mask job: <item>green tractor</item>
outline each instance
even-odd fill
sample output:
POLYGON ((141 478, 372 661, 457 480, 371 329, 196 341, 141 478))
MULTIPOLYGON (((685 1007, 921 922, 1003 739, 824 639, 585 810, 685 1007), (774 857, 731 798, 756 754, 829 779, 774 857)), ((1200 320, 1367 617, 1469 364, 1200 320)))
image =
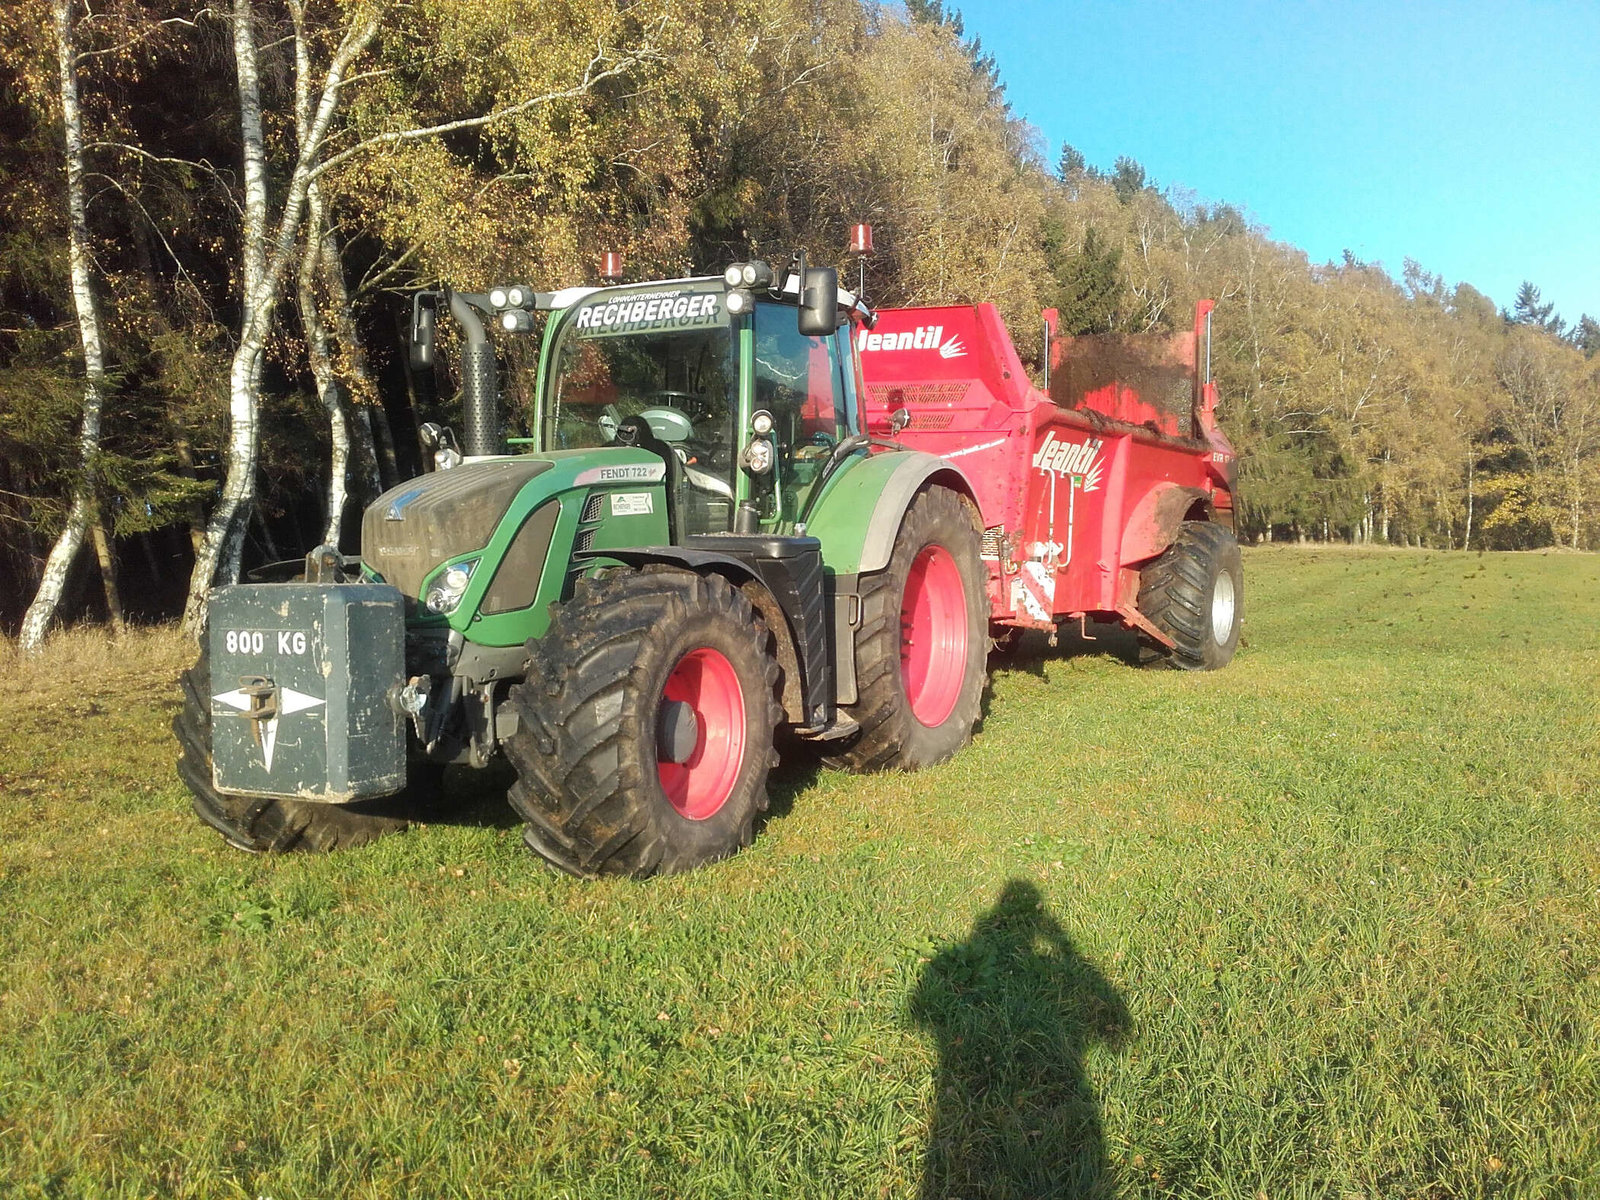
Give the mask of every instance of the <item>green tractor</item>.
POLYGON ((433 363, 435 319, 448 312, 461 331, 464 444, 429 426, 436 469, 385 493, 365 511, 359 559, 321 546, 279 581, 248 583, 215 592, 200 661, 183 676, 179 770, 200 817, 241 850, 327 849, 360 843, 403 826, 410 803, 436 793, 446 764, 485 767, 501 756, 516 773, 509 794, 532 850, 574 875, 672 873, 721 858, 749 844, 766 802, 776 736, 813 745, 829 765, 860 771, 920 768, 947 758, 970 739, 984 685, 989 605, 973 487, 952 462, 867 436, 853 331, 875 317, 827 268, 806 268, 803 256, 782 271, 750 261, 713 276, 545 293, 514 285, 479 294, 429 292, 415 298, 411 357, 419 367, 433 363), (495 336, 526 336, 547 312, 537 371, 534 434, 518 454, 501 452, 495 336))

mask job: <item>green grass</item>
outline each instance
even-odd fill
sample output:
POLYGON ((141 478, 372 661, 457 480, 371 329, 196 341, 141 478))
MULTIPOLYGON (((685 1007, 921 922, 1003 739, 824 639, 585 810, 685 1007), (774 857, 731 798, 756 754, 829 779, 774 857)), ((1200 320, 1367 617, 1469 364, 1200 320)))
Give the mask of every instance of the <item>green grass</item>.
POLYGON ((750 853, 690 876, 648 883, 570 881, 539 866, 493 793, 468 796, 461 819, 332 857, 248 858, 229 850, 189 814, 167 731, 182 650, 170 633, 135 636, 114 650, 75 634, 40 664, 0 662, 0 1194, 29 1196, 950 1197, 1053 1195, 1420 1197, 1596 1195, 1600 1177, 1600 558, 1280 550, 1247 555, 1247 644, 1228 671, 1206 677, 1136 671, 1108 653, 1043 652, 997 673, 981 733, 957 759, 923 775, 859 778, 789 766, 776 779, 777 812, 750 853))

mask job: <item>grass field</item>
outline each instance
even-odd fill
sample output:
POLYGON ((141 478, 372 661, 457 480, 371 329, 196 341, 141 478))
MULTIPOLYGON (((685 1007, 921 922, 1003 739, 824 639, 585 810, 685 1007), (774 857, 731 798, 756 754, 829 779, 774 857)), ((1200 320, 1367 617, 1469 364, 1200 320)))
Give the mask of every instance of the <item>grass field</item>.
POLYGON ((790 763, 775 778, 775 812, 752 852, 668 881, 581 883, 550 873, 526 852, 504 802, 464 779, 461 818, 333 857, 246 858, 190 815, 167 729, 184 650, 170 632, 134 635, 115 648, 75 633, 38 665, 0 657, 0 1194, 21 1196, 932 1197, 1110 1196, 1325 1197, 1597 1196, 1600 1175, 1600 557, 1276 549, 1248 553, 1246 645, 1228 671, 1205 677, 1137 671, 1097 644, 1037 653, 995 673, 983 727, 967 752, 925 775, 856 778, 790 763))

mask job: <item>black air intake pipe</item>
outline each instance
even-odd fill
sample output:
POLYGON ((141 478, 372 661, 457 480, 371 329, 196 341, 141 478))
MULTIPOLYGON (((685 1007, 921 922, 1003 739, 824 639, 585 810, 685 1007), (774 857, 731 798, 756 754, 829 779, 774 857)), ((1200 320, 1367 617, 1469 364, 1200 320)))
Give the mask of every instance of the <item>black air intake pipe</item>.
POLYGON ((468 457, 497 454, 501 452, 497 406, 497 367, 494 346, 489 341, 477 312, 462 294, 450 293, 450 309, 465 335, 461 364, 461 394, 463 410, 464 452, 468 457))

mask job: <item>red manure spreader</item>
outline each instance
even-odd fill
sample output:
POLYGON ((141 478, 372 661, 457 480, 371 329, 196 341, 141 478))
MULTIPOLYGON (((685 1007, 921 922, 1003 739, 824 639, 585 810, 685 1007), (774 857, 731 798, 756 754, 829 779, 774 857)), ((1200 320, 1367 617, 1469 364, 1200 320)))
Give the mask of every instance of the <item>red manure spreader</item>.
POLYGON ((880 310, 875 327, 855 334, 865 385, 865 425, 873 435, 950 460, 970 480, 981 513, 991 636, 1003 648, 1029 629, 1051 630, 1068 621, 1114 621, 1137 633, 1143 660, 1185 669, 1215 669, 1229 662, 1238 644, 1243 610, 1240 553, 1234 537, 1234 452, 1215 420, 1217 393, 1209 371, 1211 300, 1198 304, 1193 330, 1174 335, 1057 336, 1054 309, 1044 313, 1050 350, 1045 390, 1033 386, 994 304, 880 310))

